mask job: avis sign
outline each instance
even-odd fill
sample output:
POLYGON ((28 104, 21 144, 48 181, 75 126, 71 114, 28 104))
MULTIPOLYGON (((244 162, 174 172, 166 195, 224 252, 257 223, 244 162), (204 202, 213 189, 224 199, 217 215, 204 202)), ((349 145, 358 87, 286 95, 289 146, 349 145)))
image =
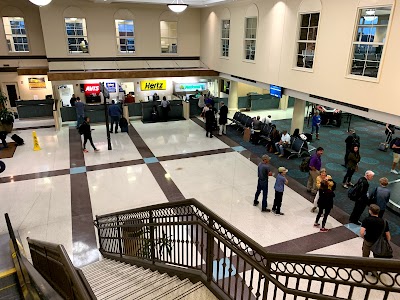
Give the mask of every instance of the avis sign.
POLYGON ((166 80, 145 80, 147 81, 142 81, 140 82, 140 86, 142 91, 157 90, 166 90, 166 80))
POLYGON ((92 83, 88 84, 84 84, 84 91, 85 95, 94 95, 92 94, 99 95, 100 93, 100 85, 97 83, 92 83))

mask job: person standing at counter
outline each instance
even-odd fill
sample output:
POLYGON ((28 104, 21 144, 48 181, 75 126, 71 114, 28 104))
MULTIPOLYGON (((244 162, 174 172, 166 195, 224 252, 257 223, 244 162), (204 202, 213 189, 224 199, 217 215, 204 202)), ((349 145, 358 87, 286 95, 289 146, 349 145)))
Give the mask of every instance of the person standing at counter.
POLYGON ((84 121, 85 114, 84 112, 85 108, 85 104, 82 102, 81 101, 80 97, 77 97, 76 100, 75 106, 76 110, 77 120, 77 128, 81 127, 80 126, 84 121))
POLYGON ((113 133, 113 128, 115 123, 115 133, 118 133, 118 126, 122 113, 122 111, 119 105, 114 102, 116 101, 112 100, 112 105, 110 105, 108 109, 109 115, 111 119, 111 126, 110 133, 113 133))
POLYGON ((170 103, 166 98, 164 95, 160 105, 162 111, 162 115, 163 119, 165 122, 168 121, 168 113, 170 110, 170 103))
POLYGON ((221 106, 219 112, 219 124, 220 126, 219 135, 225 134, 226 136, 226 128, 228 111, 228 107, 221 101, 221 106))
POLYGON ((70 103, 71 107, 74 107, 77 99, 75 96, 75 94, 73 94, 70 100, 70 103))

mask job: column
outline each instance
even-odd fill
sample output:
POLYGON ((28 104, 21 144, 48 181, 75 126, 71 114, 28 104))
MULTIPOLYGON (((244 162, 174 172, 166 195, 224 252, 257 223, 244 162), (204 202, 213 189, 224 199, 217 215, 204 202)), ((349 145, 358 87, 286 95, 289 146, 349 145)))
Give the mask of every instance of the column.
POLYGON ((306 101, 299 99, 295 98, 292 120, 290 133, 294 133, 292 132, 297 128, 299 128, 301 134, 303 132, 304 122, 305 111, 306 105, 306 101))
POLYGON ((230 81, 230 87, 228 101, 228 109, 233 111, 233 110, 237 111, 238 109, 238 83, 235 81, 230 81))
POLYGON ((288 107, 289 96, 285 95, 282 95, 281 100, 280 98, 279 109, 284 110, 286 110, 288 107))

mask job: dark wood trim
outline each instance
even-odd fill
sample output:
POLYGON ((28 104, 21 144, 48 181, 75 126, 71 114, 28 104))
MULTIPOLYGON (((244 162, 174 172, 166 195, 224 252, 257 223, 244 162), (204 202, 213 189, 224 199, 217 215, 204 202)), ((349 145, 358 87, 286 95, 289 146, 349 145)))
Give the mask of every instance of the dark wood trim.
POLYGON ((24 56, 18 55, 7 55, 5 56, 0 56, 0 60, 14 60, 19 59, 17 60, 34 59, 47 59, 47 56, 43 55, 28 55, 24 56))
POLYGON ((142 70, 120 71, 94 72, 48 72, 48 80, 51 81, 77 80, 96 79, 104 79, 127 78, 143 78, 166 77, 180 77, 197 76, 202 77, 219 76, 219 72, 213 70, 205 69, 187 69, 183 70, 179 69, 171 70, 160 69, 156 70, 142 70))
POLYGON ((17 67, 0 67, 0 72, 15 72, 13 73, 17 72, 17 67))
POLYGON ((17 71, 18 75, 47 75, 48 71, 49 71, 48 67, 33 67, 29 68, 18 68, 17 71))
POLYGON ((115 57, 88 57, 85 56, 81 57, 76 57, 54 58, 47 58, 48 62, 59 62, 82 61, 145 61, 164 60, 162 61, 175 60, 177 61, 182 60, 200 60, 200 56, 189 56, 185 57, 179 56, 168 56, 146 57, 140 57, 136 56, 122 57, 117 56, 115 57))

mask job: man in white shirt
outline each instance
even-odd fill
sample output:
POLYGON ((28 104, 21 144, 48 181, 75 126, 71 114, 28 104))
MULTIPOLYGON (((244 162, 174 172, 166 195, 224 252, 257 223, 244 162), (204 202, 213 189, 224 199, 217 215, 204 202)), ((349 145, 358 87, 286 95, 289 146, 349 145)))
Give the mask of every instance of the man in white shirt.
POLYGON ((271 115, 267 115, 269 116, 263 118, 262 121, 262 122, 266 124, 270 124, 272 122, 271 115))
POLYGON ((282 133, 281 139, 279 142, 275 143, 275 145, 277 152, 274 153, 276 154, 280 154, 279 157, 283 157, 284 155, 284 148, 287 148, 290 144, 290 136, 286 130, 285 129, 282 133))

